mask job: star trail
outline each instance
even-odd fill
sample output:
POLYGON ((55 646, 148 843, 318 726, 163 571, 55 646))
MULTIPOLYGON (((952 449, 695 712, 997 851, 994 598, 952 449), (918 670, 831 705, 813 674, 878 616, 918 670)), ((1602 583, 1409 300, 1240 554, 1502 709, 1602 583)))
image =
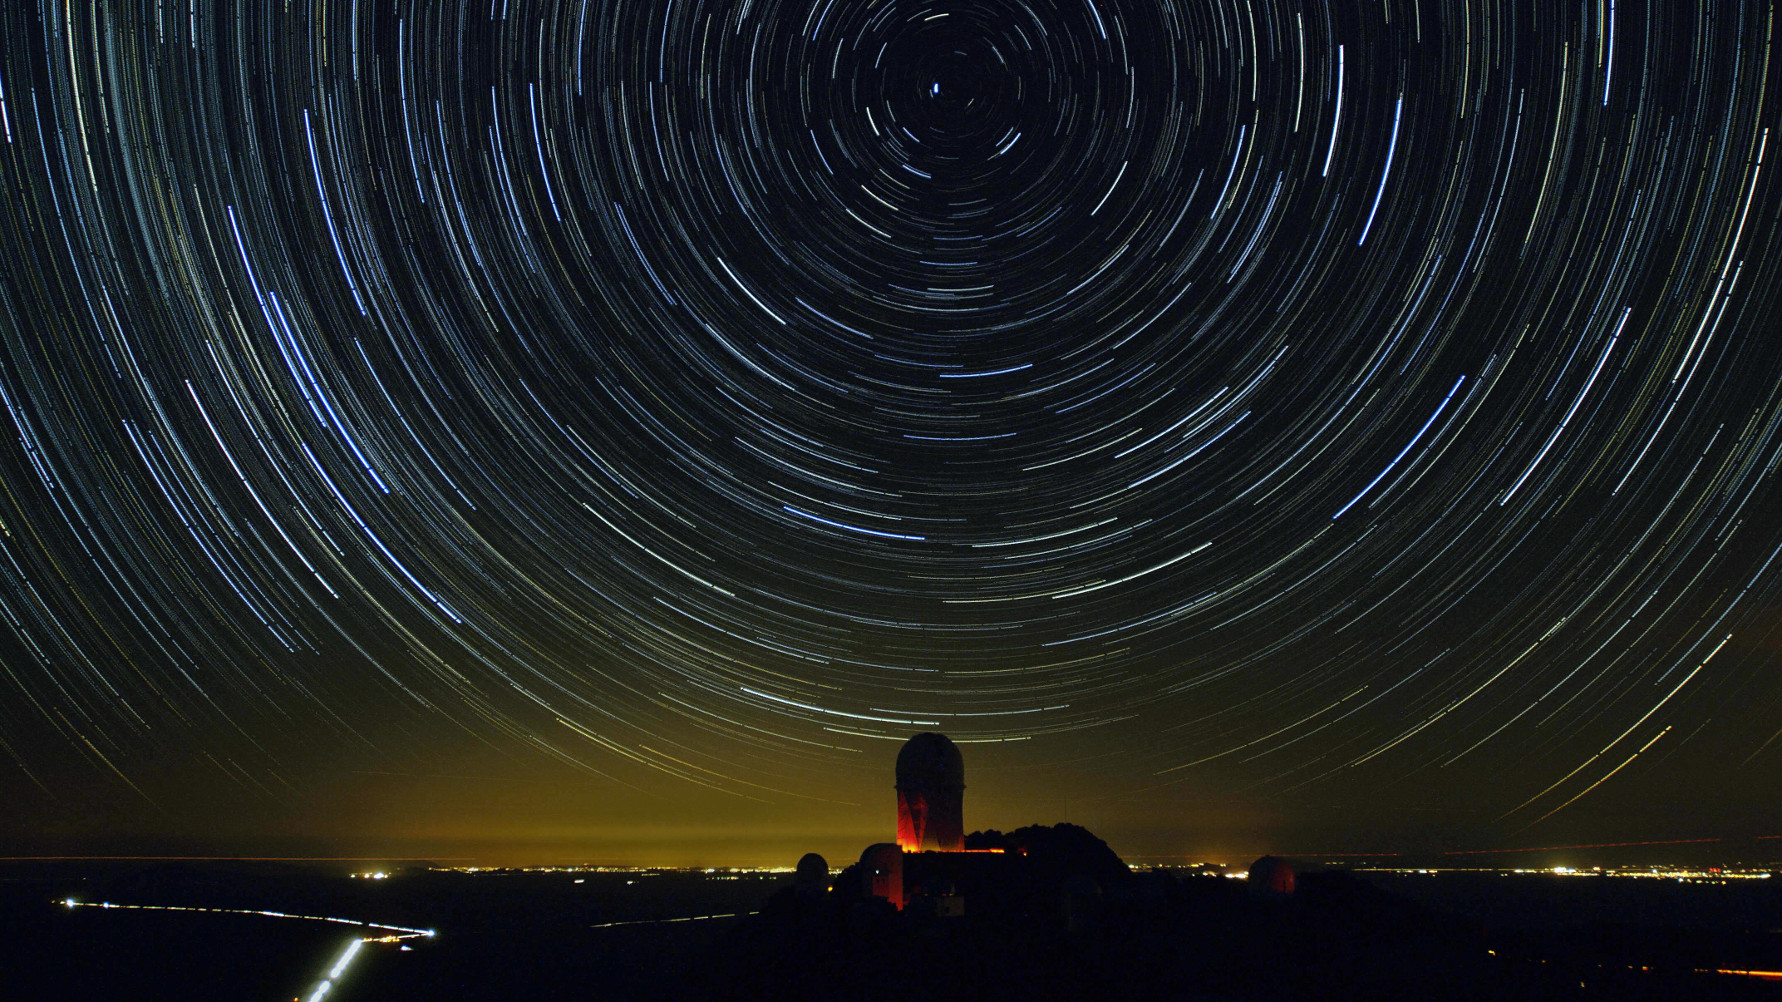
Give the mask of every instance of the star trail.
POLYGON ((1682 805, 1708 772, 1775 799, 1782 597, 1782 193, 1776 182, 1782 94, 1773 3, 1431 0, 1309 4, 1263 0, 586 0, 30 3, 0 12, 0 426, 0 791, 36 819, 125 801, 169 812, 191 786, 289 809, 366 770, 425 774, 446 748, 476 747, 526 770, 573 770, 592 804, 607 790, 875 811, 881 760, 915 729, 942 729, 992 767, 981 783, 1118 824, 1193 823, 1196 802, 1367 806, 1389 837, 1400 811, 1440 810, 1467 848, 1564 818, 1588 838, 1678 838, 1635 805, 1682 805))

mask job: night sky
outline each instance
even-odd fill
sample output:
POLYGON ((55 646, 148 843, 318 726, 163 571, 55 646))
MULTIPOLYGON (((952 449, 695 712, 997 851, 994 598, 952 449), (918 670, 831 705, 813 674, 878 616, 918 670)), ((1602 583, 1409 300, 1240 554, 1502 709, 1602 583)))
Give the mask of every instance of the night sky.
POLYGON ((1782 136, 1782 63, 1772 2, 970 0, 14 2, 0 16, 0 842, 19 851, 293 852, 738 861, 818 848, 844 856, 894 830, 890 760, 911 732, 943 730, 965 750, 967 828, 1074 820, 1130 854, 1441 850, 1704 838, 1741 852, 1782 831, 1782 136))

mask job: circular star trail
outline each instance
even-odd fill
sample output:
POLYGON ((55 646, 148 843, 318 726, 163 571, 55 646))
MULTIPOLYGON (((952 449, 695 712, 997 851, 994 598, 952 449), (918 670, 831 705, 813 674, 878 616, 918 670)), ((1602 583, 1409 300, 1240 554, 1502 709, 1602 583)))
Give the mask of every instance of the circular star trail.
POLYGON ((317 783, 330 747, 399 758, 466 737, 637 784, 665 777, 772 799, 922 728, 1088 769, 1121 796, 1186 785, 1278 798, 1405 795, 1411 785, 1455 786, 1511 831, 1598 793, 1658 784, 1667 759, 1755 769, 1774 762, 1782 385, 1775 9, 1765 2, 1628 3, 897 0, 73 5, 45 0, 0 15, 2 442, 0 446, 0 742, 21 797, 104 783, 151 797, 196 775, 272 792, 317 783))

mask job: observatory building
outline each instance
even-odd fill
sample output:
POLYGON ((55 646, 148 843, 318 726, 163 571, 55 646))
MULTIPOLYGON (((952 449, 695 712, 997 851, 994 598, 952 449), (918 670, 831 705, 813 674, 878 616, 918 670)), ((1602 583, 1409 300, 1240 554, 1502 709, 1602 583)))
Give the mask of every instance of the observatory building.
POLYGON ((1247 873, 1247 883, 1251 893, 1277 897, 1291 895, 1295 892, 1296 875, 1291 863, 1272 855, 1266 855, 1254 861, 1247 873))
POLYGON ((897 841, 870 845, 860 857, 859 866, 865 896, 884 899, 900 910, 915 906, 927 914, 942 916, 963 914, 966 888, 983 888, 1015 879, 1001 848, 966 850, 962 808, 964 786, 962 754, 952 741, 940 733, 923 732, 906 741, 896 758, 895 781, 898 808, 897 841))
POLYGON ((922 732, 904 744, 896 760, 896 787, 898 806, 897 846, 906 852, 958 852, 964 849, 962 802, 964 784, 962 755, 950 739, 938 733, 922 732))

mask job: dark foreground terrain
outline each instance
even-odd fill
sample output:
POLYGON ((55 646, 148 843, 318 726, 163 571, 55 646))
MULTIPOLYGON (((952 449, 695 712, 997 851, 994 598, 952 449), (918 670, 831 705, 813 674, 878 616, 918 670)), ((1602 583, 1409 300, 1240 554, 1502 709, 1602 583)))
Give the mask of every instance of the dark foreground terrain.
POLYGON ((359 879, 312 867, 242 864, 79 865, 14 866, 0 872, 0 1001, 81 1000, 306 1000, 351 938, 382 935, 380 930, 330 923, 247 915, 64 907, 61 900, 275 911, 435 930, 435 937, 369 944, 327 996, 328 1002, 365 1002, 656 998, 713 950, 735 918, 656 923, 652 920, 750 912, 784 879, 773 875, 696 872, 393 871, 387 880, 359 879))
POLYGON ((919 918, 846 895, 801 896, 790 892, 791 876, 674 872, 653 873, 400 872, 381 882, 292 867, 92 866, 15 867, 0 874, 0 999, 307 999, 356 927, 253 916, 64 908, 51 903, 69 895, 87 901, 279 910, 438 930, 434 938, 369 945, 327 1000, 777 999, 1148 999, 1782 999, 1782 983, 1711 972, 1782 969, 1782 881, 1702 886, 1599 878, 1302 874, 1292 897, 1259 896, 1234 879, 1146 872, 1074 887, 1066 898, 1040 893, 954 918, 919 918), (660 923, 652 920, 753 911, 748 917, 660 923))
POLYGON ((1370 878, 1329 871, 1303 875, 1292 897, 1262 897, 1231 879, 1139 874, 1075 914, 920 921, 901 915, 809 906, 756 916, 725 941, 714 975, 696 980, 694 995, 706 998, 1008 999, 1483 1000, 1511 999, 1665 1000, 1782 998, 1782 983, 1714 972, 1718 970, 1782 970, 1782 925, 1777 888, 1693 887, 1697 915, 1717 897, 1732 921, 1679 925, 1664 904, 1676 887, 1647 882, 1546 878, 1491 878, 1500 884, 1421 877, 1418 896, 1447 898, 1448 909, 1420 904, 1400 892, 1408 878, 1370 878), (1597 894, 1622 907, 1605 919, 1597 894), (1456 904, 1492 914, 1489 921, 1463 914, 1456 904), (1515 892, 1510 906, 1494 898, 1503 889, 1515 892))

